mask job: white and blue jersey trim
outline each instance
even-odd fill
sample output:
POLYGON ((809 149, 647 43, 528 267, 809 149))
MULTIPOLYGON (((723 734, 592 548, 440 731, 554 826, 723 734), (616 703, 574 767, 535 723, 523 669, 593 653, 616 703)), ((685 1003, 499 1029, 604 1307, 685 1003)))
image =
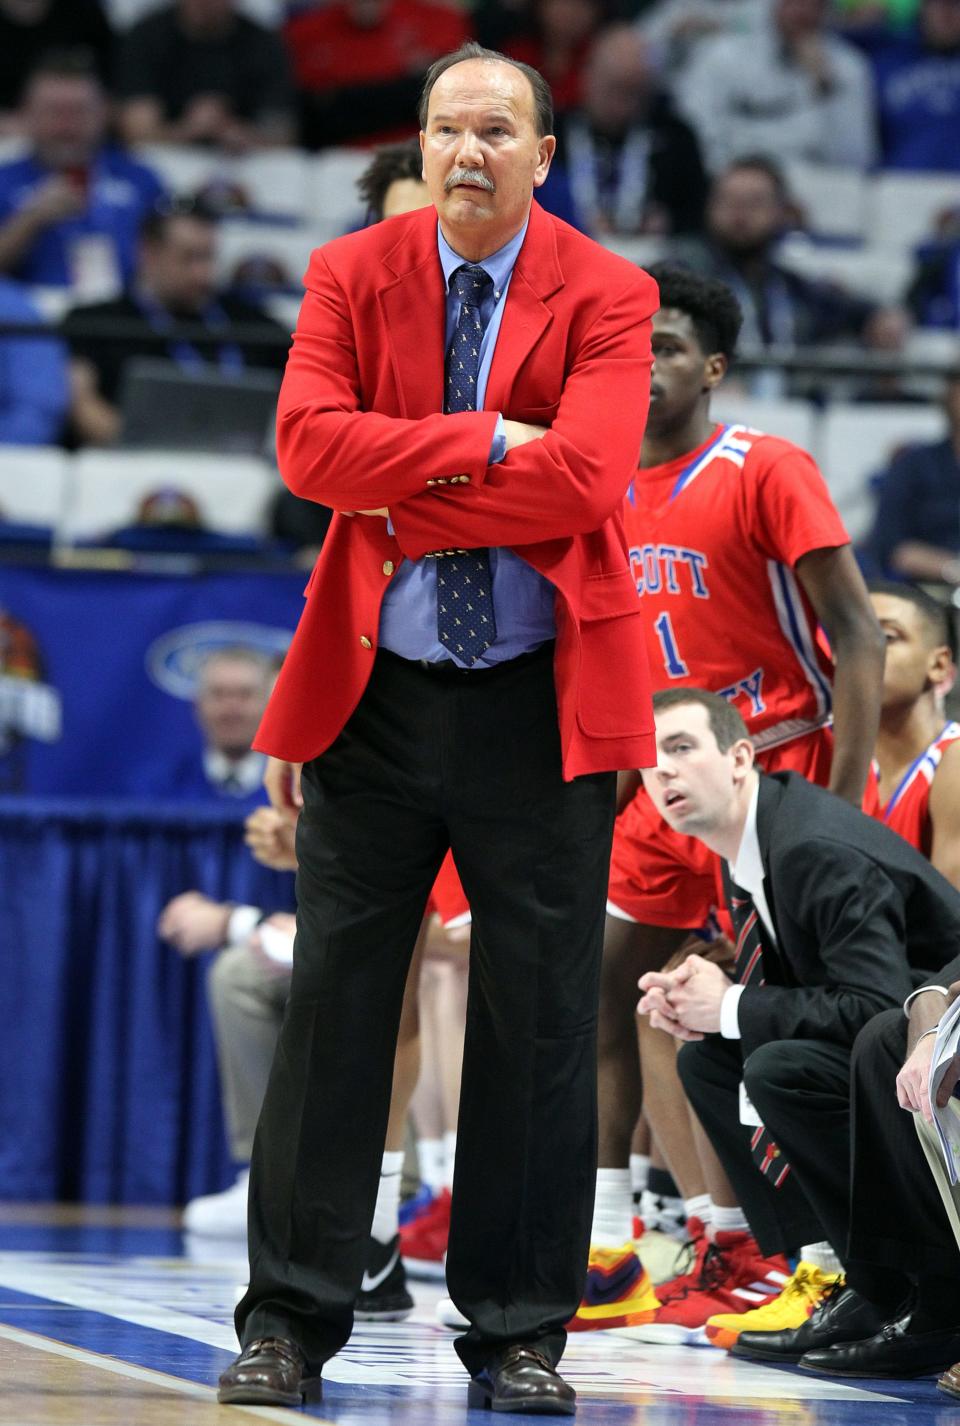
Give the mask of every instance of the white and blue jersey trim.
POLYGON ((932 742, 913 762, 906 770, 883 810, 883 820, 888 821, 895 808, 916 779, 922 776, 930 784, 941 761, 945 747, 960 737, 960 724, 952 720, 947 722, 932 742))
POLYGON ((722 456, 741 469, 753 442, 745 436, 760 434, 746 428, 727 424, 722 426, 715 438, 705 450, 682 470, 678 476, 670 498, 672 502, 716 459, 722 456))
POLYGON ((771 560, 767 562, 770 582, 780 627, 816 697, 818 714, 823 718, 830 714, 832 707, 832 690, 830 682, 821 670, 798 583, 792 569, 777 561, 771 560))

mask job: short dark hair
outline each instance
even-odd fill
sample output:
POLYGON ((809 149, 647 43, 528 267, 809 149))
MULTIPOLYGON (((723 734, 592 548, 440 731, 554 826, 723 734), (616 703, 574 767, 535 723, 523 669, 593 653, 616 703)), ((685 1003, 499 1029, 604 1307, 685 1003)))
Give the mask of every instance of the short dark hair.
POLYGON ((684 267, 664 262, 651 265, 648 270, 659 286, 661 309, 675 308, 689 317, 704 355, 720 352, 729 359, 733 356, 743 320, 742 308, 733 290, 721 280, 696 273, 684 267))
POLYGON ((102 88, 102 79, 97 67, 94 51, 88 46, 78 46, 52 49, 43 53, 27 75, 25 89, 29 89, 38 80, 48 78, 75 80, 79 79, 88 81, 98 88, 102 88))
POLYGON ((422 181, 422 156, 418 141, 413 139, 400 143, 384 145, 376 149, 369 163, 357 180, 356 187, 370 215, 378 221, 383 217, 384 204, 388 190, 394 182, 406 180, 422 181))
POLYGON ((472 41, 468 41, 457 50, 438 59, 427 70, 418 106, 418 114, 421 130, 426 128, 430 95, 436 82, 443 73, 457 64, 470 60, 479 60, 505 63, 517 69, 527 78, 533 92, 536 131, 540 138, 553 132, 554 116, 552 93, 549 85, 542 75, 530 65, 472 41))
POLYGON ((956 656, 956 644, 954 628, 950 610, 917 585, 907 582, 878 578, 867 580, 867 591, 900 599, 916 608, 926 627, 933 647, 945 645, 950 649, 952 657, 956 656))
POLYGON ((762 153, 747 153, 729 162, 714 178, 714 187, 730 173, 743 171, 760 172, 769 180, 780 203, 785 204, 791 201, 790 189, 783 169, 770 157, 762 153))
POLYGON ((726 752, 736 741, 751 737, 742 716, 733 704, 719 694, 698 688, 685 686, 662 690, 654 693, 652 701, 654 712, 687 705, 701 706, 707 711, 709 724, 721 752, 726 752))
POLYGON ((177 220, 185 218, 212 226, 218 225, 220 215, 205 201, 192 195, 174 195, 161 197, 140 221, 139 236, 141 243, 162 243, 167 236, 170 225, 177 220))

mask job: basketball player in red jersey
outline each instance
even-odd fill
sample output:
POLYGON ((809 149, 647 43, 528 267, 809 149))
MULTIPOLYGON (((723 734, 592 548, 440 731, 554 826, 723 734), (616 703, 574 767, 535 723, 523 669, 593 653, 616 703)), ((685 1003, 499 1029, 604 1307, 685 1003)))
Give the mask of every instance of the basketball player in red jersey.
MULTIPOLYGON (((884 644, 843 525, 812 457, 789 442, 740 425, 719 423, 710 416, 710 397, 726 373, 742 319, 737 300, 726 284, 664 265, 652 270, 661 292, 661 310, 654 320, 655 372, 639 469, 624 508, 634 576, 647 620, 649 664, 655 689, 692 683, 725 694, 741 711, 759 750, 762 768, 797 770, 860 806, 864 796, 879 711, 884 644), (834 665, 817 644, 818 623, 828 634, 834 665)), ((641 1099, 634 1012, 638 974, 659 968, 708 922, 717 898, 715 861, 699 842, 671 831, 639 788, 618 819, 611 866, 600 1017, 600 1167, 588 1288, 573 1326, 623 1328, 663 1318, 629 1244, 631 1217, 628 1169, 629 1143, 641 1099)), ((721 1195, 714 1179, 706 1183, 667 1036, 642 1025, 643 1109, 698 1227, 721 1195)), ((729 1278, 769 1283, 765 1267, 751 1255, 732 1196, 724 1196, 714 1222, 728 1255, 729 1278)))
POLYGON ((935 867, 960 889, 960 724, 944 717, 943 700, 954 672, 949 612, 916 586, 877 580, 869 585, 871 601, 887 642, 880 726, 875 749, 875 769, 879 780, 880 818, 930 859, 935 867))

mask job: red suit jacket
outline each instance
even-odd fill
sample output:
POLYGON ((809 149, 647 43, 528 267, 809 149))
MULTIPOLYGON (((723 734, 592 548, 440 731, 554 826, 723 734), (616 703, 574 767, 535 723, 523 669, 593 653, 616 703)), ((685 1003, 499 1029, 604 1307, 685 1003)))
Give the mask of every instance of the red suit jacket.
POLYGON ((375 658, 381 598, 400 560, 450 548, 508 546, 556 587, 555 677, 565 776, 655 764, 644 632, 621 523, 621 504, 637 464, 648 404, 651 323, 658 292, 650 277, 534 205, 506 299, 483 411, 443 415, 445 294, 437 246, 437 216, 432 206, 336 240, 314 252, 305 280, 307 286, 279 399, 277 448, 281 474, 292 492, 344 512, 389 507, 395 535, 382 517, 336 513, 308 589, 306 606, 254 746, 287 761, 304 762, 322 753, 338 736, 363 694, 375 658), (548 434, 487 465, 498 411, 506 418, 551 427, 548 434))

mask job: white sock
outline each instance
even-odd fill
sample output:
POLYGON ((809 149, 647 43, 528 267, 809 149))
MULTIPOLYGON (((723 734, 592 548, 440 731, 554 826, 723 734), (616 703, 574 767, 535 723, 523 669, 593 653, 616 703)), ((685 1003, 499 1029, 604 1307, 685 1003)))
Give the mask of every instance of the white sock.
POLYGON ((661 1204, 661 1199, 648 1189, 644 1189, 641 1194, 639 1209, 639 1215, 643 1223, 645 1231, 653 1231, 659 1229, 659 1223, 661 1204))
POLYGON ((452 1189, 455 1160, 457 1135, 456 1131, 446 1131, 443 1136, 442 1144, 443 1158, 443 1186, 452 1189))
POLYGON ((633 1203, 629 1169, 600 1168, 597 1172, 596 1194, 591 1235, 592 1244, 602 1247, 619 1247, 633 1238, 633 1203))
POLYGON ((684 1212, 687 1219, 694 1217, 698 1218, 705 1226, 711 1226, 715 1210, 710 1194, 702 1194, 683 1200, 683 1206, 684 1212))
POLYGON ((842 1264, 829 1243, 824 1241, 814 1244, 806 1245, 800 1249, 800 1258, 812 1264, 828 1274, 838 1274, 843 1272, 842 1264))
POLYGON ((741 1207, 722 1207, 714 1204, 712 1212, 712 1225, 714 1232, 749 1232, 749 1225, 741 1207))
POLYGON ((629 1163, 632 1194, 637 1195, 642 1194, 646 1187, 651 1161, 650 1156, 631 1153, 629 1163))
POLYGON ((417 1157, 421 1181, 435 1194, 443 1188, 445 1164, 443 1139, 422 1139, 417 1140, 417 1157))
POLYGON ((371 1232, 372 1236, 382 1243, 388 1243, 397 1235, 399 1227, 398 1216, 404 1155, 403 1150, 384 1152, 371 1232))

